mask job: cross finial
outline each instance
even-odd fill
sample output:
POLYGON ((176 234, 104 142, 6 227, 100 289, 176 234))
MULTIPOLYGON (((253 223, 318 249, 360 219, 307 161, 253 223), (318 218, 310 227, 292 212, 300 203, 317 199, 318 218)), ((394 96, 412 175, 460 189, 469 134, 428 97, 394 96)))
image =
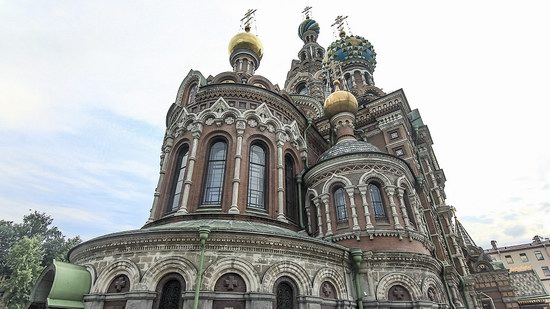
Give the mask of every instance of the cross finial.
POLYGON ((309 19, 311 17, 310 14, 311 16, 311 11, 312 7, 310 6, 306 6, 304 10, 303 9, 302 14, 304 14, 305 19, 309 19))
POLYGON ((345 35, 346 31, 350 32, 349 29, 349 25, 348 27, 347 20, 348 16, 344 16, 340 15, 335 18, 335 22, 331 25, 338 33, 339 36, 345 35))
POLYGON ((254 21, 255 23, 255 12, 258 10, 254 9, 249 9, 245 14, 243 18, 239 21, 241 21, 241 26, 245 31, 249 32, 251 27, 251 25, 254 21))

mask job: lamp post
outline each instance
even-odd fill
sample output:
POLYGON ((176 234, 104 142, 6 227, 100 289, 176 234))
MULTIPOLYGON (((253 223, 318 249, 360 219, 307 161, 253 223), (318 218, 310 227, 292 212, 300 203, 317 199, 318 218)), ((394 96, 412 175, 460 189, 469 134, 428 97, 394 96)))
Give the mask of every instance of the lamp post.
POLYGON ((210 229, 208 226, 201 226, 199 229, 200 251, 200 257, 199 268, 196 281, 195 288, 194 309, 199 309, 199 300, 200 288, 202 279, 203 271, 204 260, 205 246, 206 241, 209 237, 210 229))

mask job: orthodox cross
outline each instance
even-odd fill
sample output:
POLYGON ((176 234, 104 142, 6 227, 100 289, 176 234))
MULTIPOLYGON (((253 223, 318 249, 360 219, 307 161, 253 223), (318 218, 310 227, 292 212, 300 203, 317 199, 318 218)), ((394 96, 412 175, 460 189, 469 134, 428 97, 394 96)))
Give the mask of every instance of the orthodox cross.
POLYGON ((310 17, 312 7, 310 6, 306 6, 304 10, 303 9, 302 13, 306 19, 309 19, 310 17))
POLYGON ((241 27, 242 27, 247 31, 249 31, 251 27, 250 26, 253 21, 255 21, 255 12, 258 10, 254 9, 249 9, 245 14, 243 18, 239 21, 241 21, 241 27))
POLYGON ((339 36, 343 33, 349 32, 351 35, 351 32, 347 23, 347 20, 348 16, 344 16, 340 15, 336 17, 335 22, 330 26, 334 28, 335 34, 335 35, 339 36))

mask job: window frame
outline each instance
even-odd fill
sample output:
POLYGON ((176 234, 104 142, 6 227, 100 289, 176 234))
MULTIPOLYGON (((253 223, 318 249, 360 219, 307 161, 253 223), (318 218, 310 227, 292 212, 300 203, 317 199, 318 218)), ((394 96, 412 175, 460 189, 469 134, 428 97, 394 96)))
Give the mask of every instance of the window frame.
POLYGON ((169 196, 169 200, 164 211, 164 215, 172 213, 179 209, 181 196, 183 192, 184 183, 186 174, 189 155, 189 145, 186 143, 179 147, 176 159, 173 170, 174 172, 171 182, 171 186, 169 196))
POLYGON ((526 253, 520 253, 519 255, 522 262, 525 263, 529 262, 529 260, 526 253))
POLYGON ((514 264, 514 261, 511 255, 505 255, 505 259, 508 265, 509 264, 514 264))
POLYGON ((204 179, 202 191, 201 202, 201 206, 206 207, 217 207, 221 206, 223 200, 223 196, 225 184, 225 180, 229 146, 227 140, 222 138, 213 139, 208 148, 207 154, 208 154, 205 166, 204 179), (212 162, 224 162, 220 166, 222 167, 216 169, 221 170, 221 177, 219 177, 219 187, 209 185, 209 183, 214 184, 213 182, 216 181, 210 178, 214 173, 209 172, 213 170, 211 167, 212 162), (224 144, 224 150, 223 159, 212 159, 212 152, 214 147, 220 143, 224 144), (214 201, 215 200, 208 199, 208 192, 209 188, 219 188, 218 199, 214 201))
POLYGON ((543 272, 544 275, 546 276, 550 276, 550 268, 547 266, 541 266, 541 268, 543 272))
POLYGON ((336 220, 337 224, 346 223, 348 222, 349 218, 347 211, 346 195, 347 195, 346 191, 342 186, 338 185, 333 189, 332 194, 333 198, 332 200, 334 207, 336 220), (337 194, 339 194, 339 191, 342 195, 339 201, 337 194))
POLYGON ((268 202, 268 195, 267 184, 269 177, 268 173, 269 171, 269 164, 267 147, 264 143, 259 141, 254 141, 249 148, 248 172, 247 203, 247 209, 254 210, 267 211, 268 202), (261 177, 264 179, 259 180, 262 186, 261 190, 254 190, 260 192, 262 196, 261 201, 262 204, 253 204, 256 205, 261 205, 261 207, 256 206, 252 206, 251 200, 251 196, 252 186, 251 187, 252 178, 253 166, 257 166, 261 169, 263 169, 261 177), (263 165, 260 163, 252 162, 253 157, 252 154, 254 147, 257 147, 263 151, 263 165))
POLYGON ((535 251, 534 250, 534 254, 535 256, 538 261, 545 260, 544 257, 544 256, 541 251, 537 251, 539 250, 535 251))
POLYGON ((374 216, 376 221, 383 221, 387 222, 388 218, 386 209, 384 199, 382 195, 382 188, 379 183, 372 181, 374 182, 370 182, 367 186, 367 190, 369 194, 370 203, 371 203, 374 216), (379 196, 380 201, 375 201, 373 194, 372 187, 374 187, 377 189, 379 196), (377 210, 377 208, 382 211, 381 215, 377 210))

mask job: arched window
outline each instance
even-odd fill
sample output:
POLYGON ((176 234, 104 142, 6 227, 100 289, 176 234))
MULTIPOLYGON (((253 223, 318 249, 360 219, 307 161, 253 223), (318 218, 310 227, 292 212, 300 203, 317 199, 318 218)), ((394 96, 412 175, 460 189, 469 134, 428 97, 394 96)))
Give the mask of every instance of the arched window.
POLYGON ((174 174, 172 181, 172 186, 170 194, 170 201, 167 206, 166 213, 169 213, 177 210, 179 206, 183 185, 187 163, 189 149, 187 145, 183 145, 178 152, 178 156, 176 162, 174 174))
POLYGON ((295 174, 294 161, 291 155, 287 154, 285 157, 285 190, 286 207, 285 209, 287 218, 291 221, 297 224, 298 218, 297 192, 297 187, 295 179, 295 174))
POLYGON ((255 142, 250 148, 249 159, 248 188, 248 207, 256 209, 266 209, 266 168, 267 161, 265 148, 255 142))
POLYGON ((416 219, 414 215, 414 212, 411 205, 408 192, 404 190, 403 194, 403 198, 407 214, 410 224, 414 227, 416 227, 416 219))
POLYGON ((347 215, 345 197, 345 190, 341 187, 340 187, 334 191, 333 196, 334 204, 336 211, 336 215, 337 221, 338 223, 345 222, 346 222, 348 218, 347 215))
POLYGON ((300 95, 307 95, 308 93, 308 89, 305 83, 300 83, 296 88, 296 92, 300 95))
POLYGON ((378 185, 373 183, 371 183, 368 187, 375 216, 376 219, 384 220, 386 219, 386 215, 380 189, 378 185))
POLYGON ((227 149, 227 142, 220 140, 213 142, 210 148, 206 168, 206 178, 203 196, 203 204, 208 205, 220 205, 222 198, 224 181, 227 149))
POLYGON ((171 273, 163 277, 159 282, 156 289, 157 297, 154 302, 153 308, 158 309, 179 309, 183 307, 183 303, 182 292, 185 291, 186 285, 184 279, 180 275, 175 273, 171 273))

